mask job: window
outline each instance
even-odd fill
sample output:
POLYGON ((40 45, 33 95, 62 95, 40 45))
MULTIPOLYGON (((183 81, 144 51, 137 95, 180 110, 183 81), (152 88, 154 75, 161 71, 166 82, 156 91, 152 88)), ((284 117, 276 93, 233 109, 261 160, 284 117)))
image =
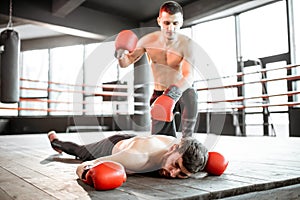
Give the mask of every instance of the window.
POLYGON ((21 78, 20 86, 21 84, 20 96, 22 99, 19 106, 25 109, 20 111, 20 115, 47 115, 47 111, 48 105, 47 101, 48 95, 48 80, 49 60, 48 49, 43 49, 45 50, 40 50, 26 51, 22 53, 23 60, 23 64, 21 68, 21 78))
POLYGON ((82 91, 83 81, 83 73, 82 69, 83 59, 83 45, 78 45, 76 46, 72 46, 55 48, 50 50, 50 64, 51 62, 50 78, 51 84, 49 85, 50 89, 50 100, 54 101, 50 105, 51 110, 50 115, 63 115, 78 114, 82 114, 82 105, 83 95, 82 91))
MULTIPOLYGON (((267 92, 269 95, 273 95, 269 99, 269 103, 274 105, 277 104, 283 104, 288 102, 288 98, 286 95, 276 96, 275 95, 282 94, 286 94, 287 92, 287 80, 278 80, 274 81, 271 81, 267 83, 267 92)), ((283 67, 287 65, 287 63, 282 61, 282 62, 271 63, 266 65, 266 68, 271 71, 267 71, 267 75, 266 73, 268 79, 279 79, 285 75, 287 70, 285 69, 278 69, 283 67), (278 70, 271 70, 273 69, 277 69, 278 70)), ((273 111, 288 111, 288 107, 286 106, 273 106, 268 110, 273 111)))
MULTIPOLYGON (((295 46, 295 54, 296 64, 300 64, 300 1, 298 0, 293 0, 293 5, 294 23, 294 28, 295 46)), ((295 82, 295 90, 300 91, 300 80, 296 81, 295 82)), ((300 71, 298 66, 293 72, 297 75, 300 75, 300 71)), ((295 101, 300 101, 300 95, 296 95, 295 101)), ((300 106, 296 106, 299 107, 300 107, 300 106)))
POLYGON ((287 23, 286 4, 284 0, 279 2, 275 3, 256 9, 240 14, 241 40, 242 54, 243 60, 254 59, 275 55, 288 52, 288 42, 287 23))
MULTIPOLYGON (((207 22, 196 25, 192 28, 193 32, 193 38, 207 53, 214 63, 216 68, 217 73, 212 76, 214 77, 203 77, 203 79, 215 79, 213 80, 207 81, 206 85, 211 86, 229 85, 236 82, 236 76, 233 76, 237 73, 236 58, 235 26, 234 17, 228 17, 221 19, 207 22), (227 78, 219 79, 219 78, 227 76, 227 78)), ((221 89, 208 92, 204 91, 198 92, 199 96, 206 97, 212 101, 219 100, 229 99, 233 98, 237 96, 237 92, 236 88, 231 88, 221 89)), ((205 83, 198 82, 198 87, 205 87, 205 83)), ((222 105, 215 105, 216 107, 220 107, 223 111, 225 104, 221 103, 222 105)), ((208 106, 204 104, 198 106, 203 107, 208 106)))
POLYGON ((294 22, 294 32, 296 47, 296 63, 300 64, 300 1, 298 0, 293 0, 293 6, 294 22))
POLYGON ((193 38, 208 54, 216 65, 217 69, 221 76, 231 75, 236 73, 236 55, 235 28, 234 17, 225 18, 204 23, 197 25, 193 27, 193 38))
MULTIPOLYGON (((126 68, 120 68, 117 61, 114 57, 114 42, 105 42, 100 44, 86 45, 86 55, 84 67, 85 69, 85 83, 90 86, 106 84, 106 83, 117 84, 118 87, 121 84, 125 84, 127 87, 127 92, 132 95, 133 81, 133 65, 131 65, 126 68)), ((113 97, 109 100, 110 98, 99 95, 90 95, 85 98, 86 102, 87 114, 93 115, 98 114, 114 114, 117 112, 129 114, 127 113, 129 112, 133 113, 134 104, 128 102, 133 102, 133 95, 125 101, 120 101, 113 97)), ((85 92, 92 93, 99 93, 106 92, 100 87, 87 87, 85 92)))
POLYGON ((190 27, 186 28, 183 28, 179 30, 179 34, 180 33, 189 37, 192 38, 192 28, 188 28, 190 27))

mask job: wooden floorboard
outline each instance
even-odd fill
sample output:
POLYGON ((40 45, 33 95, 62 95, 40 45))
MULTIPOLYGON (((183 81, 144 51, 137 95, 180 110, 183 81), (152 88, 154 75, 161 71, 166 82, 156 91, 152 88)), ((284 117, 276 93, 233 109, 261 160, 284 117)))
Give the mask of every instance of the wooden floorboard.
MULTIPOLYGON (((247 137, 238 137, 222 136, 217 138, 217 142, 209 149, 222 152, 230 161, 226 172, 221 176, 209 176, 205 173, 198 173, 192 178, 184 180, 176 179, 166 179, 141 175, 129 175, 127 181, 119 188, 109 191, 96 191, 91 187, 78 180, 75 171, 79 161, 66 154, 58 155, 53 151, 45 134, 33 134, 29 135, 22 135, 0 136, 0 200, 23 199, 117 199, 139 199, 143 200, 160 199, 215 199, 222 198, 235 200, 240 199, 266 199, 272 195, 281 199, 285 197, 289 199, 299 199, 300 169, 300 138, 247 137)), ((61 139, 82 143, 87 143, 98 140, 115 132, 104 132, 102 133, 78 133, 58 134, 61 139)), ((198 134, 194 136, 206 145, 207 134, 198 134)))
POLYGON ((282 199, 295 200, 299 200, 300 198, 300 184, 296 184, 298 185, 293 185, 279 188, 268 190, 261 191, 257 192, 253 192, 241 195, 225 198, 223 199, 228 200, 251 200, 256 199, 263 200, 278 199, 278 200, 282 199))

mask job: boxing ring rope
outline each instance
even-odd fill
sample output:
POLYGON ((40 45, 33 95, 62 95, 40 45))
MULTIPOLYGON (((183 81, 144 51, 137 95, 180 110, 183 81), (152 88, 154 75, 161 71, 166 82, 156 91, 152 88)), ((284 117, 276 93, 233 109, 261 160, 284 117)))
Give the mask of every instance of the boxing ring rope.
POLYGON ((240 97, 232 99, 222 100, 208 101, 210 100, 206 101, 200 101, 197 103, 210 103, 210 104, 214 103, 231 102, 238 102, 248 100, 262 98, 266 98, 282 96, 293 96, 299 94, 300 94, 300 91, 289 91, 291 92, 277 94, 265 95, 264 94, 259 96, 245 97, 240 97))
MULTIPOLYGON (((273 82, 282 80, 291 81, 295 81, 300 80, 300 75, 290 75, 286 76, 277 78, 263 78, 259 80, 251 81, 238 81, 232 84, 228 84, 209 87, 195 87, 196 91, 200 92, 203 91, 208 91, 222 89, 236 89, 243 86, 251 84, 264 83, 273 82)), ((237 102, 254 99, 261 98, 267 98, 281 96, 292 96, 296 95, 300 93, 300 91, 289 91, 285 93, 273 94, 263 94, 258 96, 244 97, 238 97, 230 99, 217 100, 213 100, 201 101, 200 97, 198 103, 210 103, 208 104, 227 102, 237 102)), ((272 69, 267 69, 257 70, 253 72, 245 73, 237 73, 233 75, 227 76, 218 77, 202 80, 197 80, 193 83, 205 82, 208 82, 214 80, 221 80, 231 78, 236 78, 235 81, 239 77, 243 76, 256 74, 260 73, 264 73, 277 70, 288 69, 299 67, 300 65, 288 65, 290 66, 276 68, 272 69)))
POLYGON ((267 79, 262 79, 258 81, 244 82, 240 81, 235 84, 231 84, 222 86, 212 87, 202 88, 198 88, 197 91, 209 90, 220 89, 228 88, 239 87, 248 84, 263 83, 275 81, 284 80, 290 80, 288 81, 294 80, 298 80, 300 79, 300 75, 296 75, 294 76, 288 76, 279 78, 267 79))
MULTIPOLYGON (((128 95, 128 93, 124 92, 111 92, 107 91, 101 92, 91 92, 79 90, 63 90, 47 88, 34 88, 24 87, 20 87, 21 90, 29 90, 42 91, 53 92, 64 93, 62 92, 69 93, 78 93, 91 96, 116 96, 127 97, 128 95)), ((116 90, 116 87, 115 88, 116 90)))
MULTIPOLYGON (((296 100, 300 92, 297 88, 288 88, 288 83, 297 83, 300 79, 300 75, 296 74, 291 75, 289 70, 295 69, 296 70, 300 65, 288 65, 286 66, 279 66, 269 69, 252 70, 248 72, 239 72, 231 75, 200 80, 195 81, 194 87, 198 94, 198 113, 206 113, 207 123, 208 128, 210 118, 213 114, 232 115, 234 120, 233 125, 241 130, 241 124, 246 124, 245 119, 245 114, 262 114, 263 116, 267 115, 271 122, 270 113, 287 113, 289 109, 300 105, 300 102, 296 100), (281 80, 284 81, 282 88, 277 91, 268 92, 268 83, 282 84, 281 80), (238 92, 242 90, 246 90, 249 89, 251 90, 243 94, 243 96, 239 96, 238 92), (222 91, 224 91, 224 96, 220 95, 215 97, 212 95, 222 91), (272 72, 278 70, 282 71, 274 75, 272 72), (270 72, 271 77, 267 78, 269 76, 268 72, 270 72), (285 74, 283 76, 279 73, 285 74), (289 98, 295 96, 296 98, 289 98)), ((264 124, 255 124, 258 125, 269 126, 270 124, 275 136, 274 124, 267 121, 268 125, 264 124)))
POLYGON ((112 89, 116 88, 123 89, 127 89, 127 86, 123 85, 109 84, 93 85, 81 84, 74 84, 58 82, 49 81, 45 81, 30 79, 20 78, 20 81, 24 81, 40 83, 45 83, 51 85, 61 85, 66 86, 83 87, 100 88, 108 88, 112 89))
POLYGON ((16 107, 7 106, 4 104, 0 105, 0 110, 30 111, 43 111, 48 113, 51 112, 65 112, 70 114, 75 113, 83 113, 83 114, 91 112, 90 110, 84 109, 77 110, 73 109, 65 109, 43 108, 38 108, 39 105, 30 107, 25 107, 21 106, 21 102, 38 103, 45 103, 54 105, 63 104, 73 105, 76 104, 82 107, 86 105, 100 106, 104 104, 104 99, 102 102, 96 101, 90 102, 86 100, 72 101, 74 100, 63 100, 49 99, 48 95, 51 94, 49 93, 70 94, 79 94, 84 96, 85 98, 92 97, 97 98, 95 97, 111 98, 113 104, 117 99, 119 105, 123 104, 127 105, 128 103, 123 100, 118 100, 118 98, 128 98, 130 96, 128 88, 128 85, 116 84, 108 84, 104 83, 99 85, 93 85, 81 84, 83 85, 58 82, 49 81, 45 81, 30 79, 20 78, 20 82, 39 83, 48 84, 44 88, 38 87, 30 87, 20 86, 20 91, 39 91, 43 92, 44 90, 48 94, 42 97, 20 97, 18 106, 16 107), (85 88, 82 90, 78 89, 80 88, 85 88), (57 88, 51 88, 55 86, 57 88), (110 91, 103 91, 108 90, 110 91))
MULTIPOLYGON (((29 87, 21 86, 20 91, 44 91, 48 93, 57 93, 80 94, 86 97, 104 97, 115 98, 113 97, 129 98, 130 96, 128 88, 128 85, 114 84, 104 84, 94 85, 62 83, 62 82, 45 81, 21 78, 20 82, 43 83, 49 86, 44 88, 36 87, 29 87), (113 91, 103 91, 105 89, 109 89, 113 91), (56 86, 59 88, 51 88, 56 86), (98 89, 102 91, 97 91, 98 89)), ((300 105, 299 102, 266 103, 255 104, 249 105, 249 101, 246 105, 239 105, 248 100, 259 99, 268 99, 274 97, 299 95, 300 91, 288 91, 285 93, 256 95, 247 97, 238 96, 233 98, 223 99, 203 100, 203 98, 199 98, 198 104, 206 104, 207 108, 203 108, 199 107, 199 112, 213 112, 214 110, 210 105, 221 103, 230 103, 230 105, 222 109, 233 109, 242 110, 248 108, 259 108, 279 106, 286 106, 291 107, 300 105)), ((70 113, 75 112, 88 113, 88 110, 84 109, 77 110, 71 109, 37 108, 39 107, 19 107, 22 102, 55 104, 69 104, 67 105, 76 104, 83 107, 87 105, 92 104, 100 107, 103 102, 94 101, 93 103, 85 100, 80 101, 64 100, 50 99, 46 96, 44 97, 21 97, 20 100, 19 106, 13 108, 2 105, 0 107, 1 110, 36 111, 55 112, 66 112, 70 113)), ((236 90, 238 88, 249 84, 266 83, 284 80, 289 81, 296 81, 300 79, 300 75, 287 75, 287 76, 275 78, 263 78, 259 80, 250 81, 246 82, 238 81, 232 84, 219 85, 210 87, 203 86, 195 88, 197 92, 217 90, 220 89, 232 89, 236 90)), ((292 69, 300 66, 300 65, 287 65, 287 66, 268 69, 263 69, 245 73, 237 73, 232 75, 202 80, 196 80, 195 83, 206 82, 216 80, 223 80, 231 78, 236 80, 240 77, 256 74, 285 69, 286 70, 292 69)), ((146 106, 145 102, 132 102, 136 106, 146 106)), ((142 94, 136 93, 132 96, 142 98, 142 94)), ((128 101, 120 101, 119 104, 128 104, 128 101)), ((134 88, 136 89, 143 86, 135 85, 134 88)), ((214 111, 220 111, 220 109, 214 111)))
POLYGON ((203 80, 198 80, 194 81, 194 83, 207 81, 223 79, 229 78, 240 77, 247 75, 257 74, 258 73, 264 73, 272 71, 280 70, 284 69, 288 69, 287 70, 295 68, 300 67, 300 65, 287 65, 287 66, 275 68, 273 69, 262 69, 251 72, 246 72, 248 73, 243 72, 239 72, 235 74, 226 76, 218 77, 211 78, 203 80))

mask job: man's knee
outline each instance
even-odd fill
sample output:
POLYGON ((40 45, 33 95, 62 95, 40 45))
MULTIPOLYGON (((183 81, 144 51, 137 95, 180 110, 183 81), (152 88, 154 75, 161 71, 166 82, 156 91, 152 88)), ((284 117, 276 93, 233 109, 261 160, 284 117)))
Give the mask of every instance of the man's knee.
POLYGON ((197 102, 197 94, 195 90, 196 89, 190 88, 188 88, 182 95, 183 102, 184 101, 190 101, 197 102))
POLYGON ((172 122, 168 122, 160 121, 152 119, 152 123, 151 134, 154 135, 166 135, 176 137, 176 129, 175 125, 173 121, 172 122))
POLYGON ((190 119, 192 119, 196 117, 198 110, 198 100, 196 91, 192 88, 188 88, 184 93, 182 97, 181 102, 183 109, 181 112, 183 118, 190 119))

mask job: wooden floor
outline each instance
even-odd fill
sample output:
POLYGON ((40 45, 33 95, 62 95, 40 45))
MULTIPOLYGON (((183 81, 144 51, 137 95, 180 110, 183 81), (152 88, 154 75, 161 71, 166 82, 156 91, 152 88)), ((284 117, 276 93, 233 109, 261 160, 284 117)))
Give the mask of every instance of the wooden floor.
MULTIPOLYGON (((51 149, 46 134, 0 136, 0 200, 15 199, 33 200, 42 199, 81 199, 123 199, 216 199, 221 198, 234 200, 239 199, 300 199, 300 138, 251 137, 237 137, 223 136, 212 139, 217 142, 211 150, 217 150, 227 156, 230 162, 225 174, 219 177, 209 176, 202 172, 193 178, 183 180, 167 179, 134 175, 129 176, 127 182, 117 189, 109 191, 97 191, 78 180, 75 172, 78 162, 72 157, 65 154, 59 156, 51 149)), ((77 133, 59 134, 59 138, 82 143, 88 143, 113 133, 111 132, 103 133, 77 133)), ((212 145, 211 138, 206 134, 197 134, 197 138, 204 143, 212 145)))

